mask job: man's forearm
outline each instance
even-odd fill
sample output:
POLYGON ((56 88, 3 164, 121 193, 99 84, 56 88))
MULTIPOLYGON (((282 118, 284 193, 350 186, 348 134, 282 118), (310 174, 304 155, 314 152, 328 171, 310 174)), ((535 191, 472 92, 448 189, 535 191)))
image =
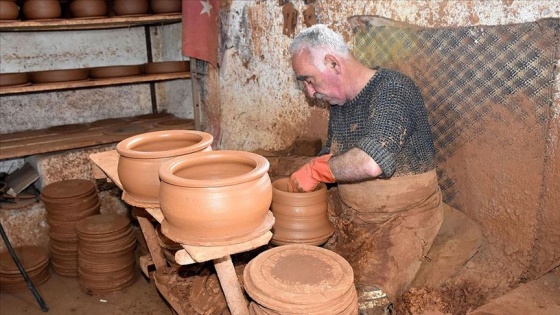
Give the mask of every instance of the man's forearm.
POLYGON ((365 152, 356 148, 354 148, 341 155, 333 156, 329 161, 329 165, 333 174, 337 181, 344 182, 351 182, 376 178, 383 173, 378 164, 365 152))

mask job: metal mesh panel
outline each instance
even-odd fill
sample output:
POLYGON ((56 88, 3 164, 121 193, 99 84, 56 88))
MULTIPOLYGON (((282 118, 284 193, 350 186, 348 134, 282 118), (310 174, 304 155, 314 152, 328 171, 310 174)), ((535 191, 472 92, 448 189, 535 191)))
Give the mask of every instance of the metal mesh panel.
MULTIPOLYGON (((453 157, 458 148, 471 141, 476 141, 478 135, 482 134, 487 126, 480 118, 486 115, 494 115, 498 119, 504 119, 502 114, 505 110, 513 123, 523 122, 527 116, 536 117, 537 128, 542 128, 545 139, 545 127, 552 102, 553 91, 554 65, 558 58, 559 33, 560 27, 559 19, 547 19, 536 22, 510 25, 448 28, 433 29, 402 25, 379 26, 375 17, 350 17, 350 21, 354 26, 354 55, 367 65, 396 69, 410 76, 420 88, 428 111, 436 148, 438 165, 453 157), (524 101, 532 102, 530 108, 518 106, 514 96, 522 96, 524 101)), ((437 168, 446 201, 451 202, 456 192, 453 188, 454 179, 447 177, 445 169, 437 168)))

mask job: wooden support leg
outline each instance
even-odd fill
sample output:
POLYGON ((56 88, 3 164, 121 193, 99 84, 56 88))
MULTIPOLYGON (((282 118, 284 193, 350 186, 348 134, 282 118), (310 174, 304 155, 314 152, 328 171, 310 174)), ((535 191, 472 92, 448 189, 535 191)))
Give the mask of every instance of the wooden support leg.
POLYGON ((163 254, 160 246, 158 242, 156 232, 152 224, 148 219, 144 217, 138 216, 137 219, 140 225, 140 227, 145 238, 148 249, 152 257, 156 270, 158 270, 167 266, 166 261, 163 254))
POLYGON ((227 256, 213 260, 216 271, 229 308, 232 315, 249 315, 248 307, 239 283, 231 257, 228 254, 227 256))

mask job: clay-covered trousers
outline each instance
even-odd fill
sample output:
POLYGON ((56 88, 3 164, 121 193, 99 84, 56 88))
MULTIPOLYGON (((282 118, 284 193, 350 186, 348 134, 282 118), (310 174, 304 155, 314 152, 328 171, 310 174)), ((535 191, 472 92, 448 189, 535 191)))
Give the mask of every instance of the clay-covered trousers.
POLYGON ((345 258, 353 267, 356 287, 376 287, 384 291, 393 303, 407 289, 425 258, 440 227, 443 219, 441 191, 438 184, 435 170, 426 173, 385 179, 377 179, 356 183, 339 183, 338 187, 331 188, 329 194, 329 217, 335 225, 335 233, 324 247, 333 250, 345 258))

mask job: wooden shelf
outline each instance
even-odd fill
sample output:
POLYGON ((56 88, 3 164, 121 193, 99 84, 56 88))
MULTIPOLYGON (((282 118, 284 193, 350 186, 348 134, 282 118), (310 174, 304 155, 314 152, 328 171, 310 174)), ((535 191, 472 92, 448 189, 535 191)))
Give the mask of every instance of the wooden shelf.
POLYGON ((171 24, 181 22, 182 18, 181 13, 176 14, 160 15, 152 15, 129 17, 118 16, 103 18, 81 19, 60 19, 44 21, 35 21, 31 20, 27 21, 4 22, 0 23, 0 32, 38 31, 49 31, 80 30, 105 29, 147 25, 160 25, 171 24))
POLYGON ((153 119, 135 120, 132 118, 122 118, 121 122, 105 126, 95 126, 92 124, 79 124, 53 127, 45 129, 5 134, 0 135, 0 159, 20 158, 30 155, 88 147, 98 145, 115 143, 137 134, 154 131, 168 129, 183 129, 186 127, 175 127, 171 126, 161 127, 155 124, 177 117, 171 115, 153 119))
POLYGON ((0 87, 0 95, 29 93, 62 90, 84 88, 110 86, 115 85, 141 83, 181 79, 189 79, 191 76, 189 72, 181 72, 179 73, 160 74, 150 75, 145 75, 130 77, 103 79, 93 79, 81 81, 65 82, 54 83, 32 84, 21 86, 14 86, 0 87))

